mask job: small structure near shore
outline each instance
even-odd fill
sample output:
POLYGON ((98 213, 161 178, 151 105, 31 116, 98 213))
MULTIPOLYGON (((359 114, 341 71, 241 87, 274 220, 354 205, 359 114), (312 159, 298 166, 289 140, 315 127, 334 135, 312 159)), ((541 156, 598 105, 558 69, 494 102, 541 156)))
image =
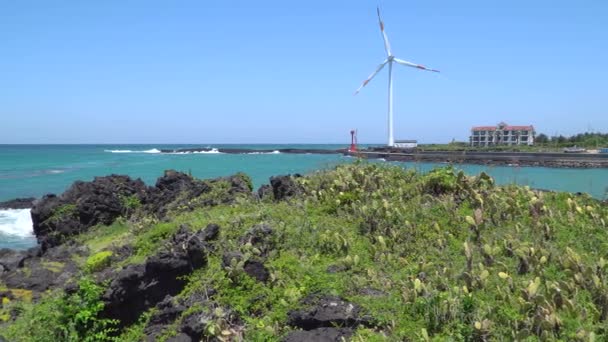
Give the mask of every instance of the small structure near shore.
POLYGON ((417 140, 396 140, 394 144, 394 147, 399 148, 409 148, 407 149, 417 148, 417 140))

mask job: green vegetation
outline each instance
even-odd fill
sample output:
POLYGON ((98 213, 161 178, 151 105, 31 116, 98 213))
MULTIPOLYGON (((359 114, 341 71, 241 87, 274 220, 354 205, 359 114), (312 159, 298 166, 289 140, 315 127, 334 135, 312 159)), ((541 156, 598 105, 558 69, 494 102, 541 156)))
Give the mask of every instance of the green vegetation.
POLYGON ((60 221, 65 218, 70 217, 76 214, 76 210, 77 208, 75 204, 66 204, 59 207, 53 212, 52 216, 48 218, 48 220, 53 221, 60 221))
POLYGON ((500 152, 562 152, 563 148, 575 146, 588 149, 608 148, 608 134, 600 133, 594 133, 586 132, 567 137, 562 135, 556 136, 551 136, 541 133, 536 136, 533 146, 522 145, 512 146, 503 145, 484 147, 473 147, 467 142, 458 142, 454 141, 447 144, 420 144, 417 150, 424 151, 465 151, 500 152))
POLYGON ((136 195, 132 195, 130 196, 121 196, 120 198, 122 206, 124 207, 126 211, 126 215, 130 215, 131 214, 141 206, 141 202, 138 196, 136 195))
POLYGON ((99 298, 103 291, 103 287, 97 284, 87 277, 80 279, 77 292, 71 295, 52 293, 36 304, 20 303, 12 308, 21 312, 20 318, 2 330, 2 334, 11 341, 45 342, 64 341, 91 341, 111 341, 115 339, 110 336, 115 330, 116 322, 98 317, 98 313, 103 309, 103 303, 99 298))
POLYGON ((85 267, 87 271, 92 272, 98 271, 110 265, 111 258, 114 252, 108 251, 102 251, 92 255, 87 259, 85 267))
POLYGON ((587 132, 581 133, 572 136, 566 137, 562 135, 550 137, 541 133, 536 137, 535 142, 540 145, 548 147, 552 146, 555 147, 568 147, 575 146, 593 149, 604 147, 608 147, 608 134, 600 133, 587 132))
MULTIPOLYGON (((471 178, 452 168, 441 168, 425 174, 383 164, 358 162, 296 179, 304 191, 297 197, 281 202, 244 198, 235 203, 175 212, 171 220, 161 222, 146 216, 132 222, 123 220, 109 227, 98 227, 78 237, 78 241, 90 247, 93 253, 82 267, 92 271, 108 265, 110 246, 133 245, 133 254, 120 264, 140 263, 159 249, 183 223, 195 231, 211 223, 220 224, 220 236, 208 258, 207 266, 191 274, 180 298, 217 291, 210 303, 192 306, 162 333, 162 340, 176 335, 179 321, 192 312, 206 312, 210 318, 206 324, 206 338, 217 337, 222 340, 277 341, 293 329, 286 325, 288 312, 298 307, 303 298, 314 293, 337 295, 361 306, 365 314, 373 318, 376 326, 357 328, 352 341, 482 341, 486 340, 567 341, 598 341, 608 339, 608 206, 587 196, 534 191, 526 187, 508 186, 499 188, 485 173, 471 178), (241 240, 248 230, 259 223, 273 228, 267 251, 241 240), (243 271, 245 260, 258 260, 263 253, 271 277, 267 283, 258 282, 243 271), (239 251, 245 258, 223 266, 222 254, 239 251), (239 317, 242 323, 234 326, 228 318, 228 309, 239 317), (342 270, 328 273, 329 266, 342 270)), ((83 277, 77 293, 69 296, 59 293, 49 294, 36 304, 19 304, 21 315, 1 330, 10 341, 108 340, 114 324, 98 317, 102 305, 99 299, 103 286, 83 277)), ((140 322, 121 332, 118 341, 140 341, 151 311, 140 317, 140 322)))

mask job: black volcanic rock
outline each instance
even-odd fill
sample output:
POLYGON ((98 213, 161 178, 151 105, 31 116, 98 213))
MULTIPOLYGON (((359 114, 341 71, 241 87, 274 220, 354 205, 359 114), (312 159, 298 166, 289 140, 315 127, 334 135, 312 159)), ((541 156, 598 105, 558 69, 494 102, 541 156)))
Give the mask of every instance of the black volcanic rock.
POLYGON ((154 214, 159 217, 164 217, 170 211, 176 209, 193 209, 196 207, 217 205, 223 203, 232 203, 238 194, 250 194, 252 190, 244 178, 237 175, 209 180, 198 180, 189 175, 173 170, 166 170, 164 176, 157 180, 155 187, 149 188, 144 207, 146 212, 154 214), (216 184, 222 181, 228 182, 228 189, 221 193, 217 193, 216 196, 192 202, 204 194, 211 192, 216 184))
POLYGON ((3 202, 0 202, 0 209, 27 209, 32 208, 35 198, 19 198, 15 199, 3 202))
POLYGON ((266 185, 262 185, 257 191, 257 195, 259 199, 273 198, 274 194, 273 193, 272 187, 268 184, 264 184, 266 185))
POLYGON ((9 288, 25 289, 34 291, 35 296, 49 289, 64 286, 79 269, 72 258, 85 256, 88 252, 87 247, 64 244, 60 246, 50 248, 41 257, 39 248, 35 247, 27 251, 20 251, 0 250, 0 283, 9 288))
POLYGON ((306 331, 294 331, 289 333, 283 340, 285 342, 336 342, 347 341, 352 334, 353 334, 353 330, 349 328, 343 328, 324 327, 306 331))
POLYGON ((152 213, 160 217, 165 216, 169 210, 188 203, 188 201, 201 195, 206 192, 210 191, 211 187, 205 182, 196 179, 189 175, 173 170, 167 170, 162 177, 157 180, 155 187, 151 187, 145 200, 145 208, 146 212, 152 213))
POLYGON ((186 227, 182 226, 174 235, 166 248, 148 259, 144 264, 130 265, 122 269, 117 276, 110 284, 103 298, 106 305, 102 316, 119 320, 122 326, 126 326, 135 322, 143 312, 160 302, 168 296, 174 296, 182 290, 186 283, 184 276, 189 274, 194 270, 205 266, 207 260, 205 253, 207 246, 206 239, 214 234, 205 233, 206 229, 195 233, 190 232, 186 227))
POLYGON ((162 219, 173 210, 191 210, 197 207, 215 205, 234 202, 237 197, 244 194, 251 195, 251 185, 246 176, 239 175, 203 181, 173 170, 168 170, 157 181, 154 187, 147 187, 140 179, 134 180, 127 176, 116 175, 97 177, 91 182, 77 181, 65 192, 59 196, 50 194, 34 202, 31 212, 34 232, 43 250, 61 244, 70 237, 81 233, 96 224, 111 225, 118 216, 132 216, 136 211, 131 205, 135 203, 138 214, 155 216, 162 219))
POLYGON ((270 177, 270 183, 275 200, 279 201, 284 200, 302 193, 302 187, 295 182, 294 178, 296 178, 301 175, 294 175, 293 177, 290 175, 285 175, 281 176, 270 177))
POLYGON ((360 306, 346 301, 341 298, 334 296, 326 296, 318 297, 310 296, 302 302, 307 308, 300 310, 291 311, 288 316, 288 324, 295 327, 301 328, 305 330, 311 330, 324 327, 332 327, 336 326, 345 327, 355 327, 361 324, 368 326, 370 323, 368 319, 360 317, 360 306))
POLYGON ((43 249, 57 245, 63 242, 67 237, 78 234, 97 224, 109 225, 119 216, 125 214, 127 210, 125 199, 134 196, 140 200, 146 196, 146 187, 140 179, 134 180, 127 176, 113 175, 104 177, 97 177, 91 182, 76 181, 66 192, 59 196, 53 195, 45 195, 42 199, 35 201, 31 213, 34 231, 43 249))
POLYGON ((288 324, 304 330, 298 330, 290 332, 283 340, 285 342, 330 342, 347 340, 353 333, 355 328, 360 325, 369 326, 371 321, 368 318, 359 316, 361 310, 358 305, 348 302, 339 297, 333 296, 319 296, 311 295, 303 300, 304 309, 291 311, 288 315, 288 324))

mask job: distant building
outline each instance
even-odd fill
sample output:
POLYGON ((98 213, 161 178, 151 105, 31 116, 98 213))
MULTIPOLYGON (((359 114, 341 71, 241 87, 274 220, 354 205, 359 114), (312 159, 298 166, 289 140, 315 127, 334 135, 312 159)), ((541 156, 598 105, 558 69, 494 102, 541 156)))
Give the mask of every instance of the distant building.
POLYGON ((470 145, 473 146, 485 146, 508 145, 533 145, 534 143, 535 131, 533 125, 525 126, 511 126, 501 121, 497 126, 480 126, 471 128, 470 145))
POLYGON ((417 146, 417 140, 396 140, 394 143, 394 147, 399 148, 416 148, 417 146))

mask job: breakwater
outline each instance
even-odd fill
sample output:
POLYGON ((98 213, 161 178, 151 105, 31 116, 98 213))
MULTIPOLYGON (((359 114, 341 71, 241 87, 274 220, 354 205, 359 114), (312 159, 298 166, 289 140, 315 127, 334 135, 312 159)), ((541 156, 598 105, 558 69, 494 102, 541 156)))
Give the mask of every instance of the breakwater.
POLYGON ((486 152, 464 151, 431 151, 407 150, 383 147, 376 147, 353 152, 343 149, 304 149, 300 148, 266 149, 222 148, 197 148, 175 149, 160 149, 161 153, 175 154, 204 153, 247 154, 275 154, 279 153, 294 154, 341 154, 370 159, 383 159, 389 161, 416 162, 429 162, 467 164, 525 166, 535 166, 569 168, 608 168, 608 154, 576 153, 571 154, 565 153, 523 152, 486 152))
POLYGON ((397 149, 381 148, 364 150, 351 154, 360 156, 364 158, 382 158, 388 161, 421 162, 440 162, 464 164, 497 165, 524 166, 535 166, 569 168, 608 168, 608 154, 600 154, 582 153, 578 154, 558 153, 524 152, 488 152, 454 151, 401 151, 397 149))

